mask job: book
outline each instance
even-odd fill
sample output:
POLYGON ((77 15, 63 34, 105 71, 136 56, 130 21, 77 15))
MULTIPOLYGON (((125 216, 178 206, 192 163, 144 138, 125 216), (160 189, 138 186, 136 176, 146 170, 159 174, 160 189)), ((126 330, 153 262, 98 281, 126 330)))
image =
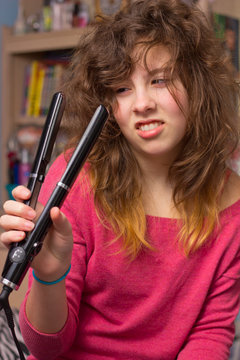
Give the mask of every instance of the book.
POLYGON ((46 116, 48 112, 48 110, 51 100, 51 94, 52 84, 53 80, 54 66, 50 65, 51 66, 46 66, 46 70, 45 74, 44 83, 43 94, 40 109, 40 115, 42 116, 46 116))
POLYGON ((36 91, 37 81, 38 71, 39 61, 36 60, 32 62, 31 66, 29 84, 27 94, 27 100, 26 115, 31 116, 33 116, 36 97, 36 91))
POLYGON ((25 67, 24 72, 24 76, 23 93, 22 104, 21 109, 21 113, 22 115, 26 115, 27 104, 28 98, 28 92, 30 80, 31 68, 31 64, 27 64, 25 67))
POLYGON ((33 113, 33 116, 36 117, 40 116, 40 109, 42 98, 43 88, 44 84, 45 74, 46 69, 44 64, 40 62, 38 70, 36 86, 35 91, 36 92, 35 97, 33 113))
POLYGON ((214 28, 216 37, 222 41, 223 50, 224 50, 229 58, 230 62, 237 73, 238 73, 240 69, 239 56, 239 19, 215 13, 213 14, 214 24, 214 28))

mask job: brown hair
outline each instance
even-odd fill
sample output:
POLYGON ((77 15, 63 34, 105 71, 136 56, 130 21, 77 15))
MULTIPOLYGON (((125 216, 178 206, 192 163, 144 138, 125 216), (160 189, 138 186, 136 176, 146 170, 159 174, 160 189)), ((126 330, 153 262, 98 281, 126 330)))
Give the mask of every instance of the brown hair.
POLYGON ((145 238, 146 222, 141 195, 141 172, 137 162, 127 142, 123 136, 113 116, 113 110, 115 102, 113 87, 131 74, 135 63, 131 56, 137 43, 143 43, 146 50, 158 44, 166 46, 171 54, 170 65, 172 80, 177 76, 185 87, 189 101, 189 111, 183 149, 170 168, 169 177, 174 185, 173 199, 182 216, 183 224, 181 228, 180 237, 186 254, 197 250, 211 234, 218 219, 219 207, 219 198, 223 187, 226 170, 226 162, 238 141, 237 109, 239 89, 226 61, 224 53, 203 13, 194 6, 189 6, 178 0, 137 0, 125 10, 110 18, 104 18, 89 26, 82 35, 80 41, 69 68, 69 76, 64 88, 67 99, 66 122, 69 126, 71 138, 70 147, 80 138, 96 107, 101 103, 109 108, 110 116, 106 126, 89 158, 91 166, 91 178, 98 212, 115 230, 118 237, 124 236, 123 248, 134 258, 142 245, 150 246, 145 238))

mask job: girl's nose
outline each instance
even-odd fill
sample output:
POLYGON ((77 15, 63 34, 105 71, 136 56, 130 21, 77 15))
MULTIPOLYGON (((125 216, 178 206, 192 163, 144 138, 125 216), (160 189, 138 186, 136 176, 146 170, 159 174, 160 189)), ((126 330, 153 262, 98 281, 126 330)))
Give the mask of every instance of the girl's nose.
POLYGON ((141 90, 140 92, 136 91, 135 97, 133 105, 133 111, 136 112, 142 113, 147 112, 150 110, 151 110, 155 109, 156 105, 156 103, 153 97, 146 91, 141 90))

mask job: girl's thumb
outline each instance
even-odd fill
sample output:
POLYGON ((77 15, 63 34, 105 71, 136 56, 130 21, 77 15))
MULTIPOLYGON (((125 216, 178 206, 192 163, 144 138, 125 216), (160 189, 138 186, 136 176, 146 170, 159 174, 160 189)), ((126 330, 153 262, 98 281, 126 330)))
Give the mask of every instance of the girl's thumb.
POLYGON ((58 207, 53 207, 50 212, 50 214, 55 230, 63 236, 65 235, 69 235, 71 232, 71 226, 68 220, 64 214, 62 213, 58 207))

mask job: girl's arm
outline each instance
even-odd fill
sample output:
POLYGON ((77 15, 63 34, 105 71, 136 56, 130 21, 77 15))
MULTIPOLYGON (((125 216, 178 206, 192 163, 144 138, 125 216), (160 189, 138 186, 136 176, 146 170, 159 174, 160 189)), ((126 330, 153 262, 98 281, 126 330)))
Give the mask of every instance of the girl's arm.
MULTIPOLYGON (((49 360, 54 359, 67 350, 73 342, 78 321, 78 315, 83 284, 86 268, 86 247, 74 214, 67 198, 62 207, 60 212, 58 208, 52 208, 51 213, 53 224, 44 240, 42 249, 32 263, 36 276, 41 280, 50 282, 59 279, 67 270, 71 263, 71 270, 64 280, 54 285, 44 285, 37 282, 33 277, 30 269, 29 288, 19 314, 20 324, 23 336, 27 346, 32 354, 39 359, 46 359, 46 352, 49 360), (75 240, 73 245, 73 232, 75 240)), ((24 236, 24 231, 29 231, 34 225, 35 220, 43 208, 39 202, 35 212, 22 202, 30 197, 30 191, 23 187, 14 188, 13 194, 18 201, 9 201, 4 204, 5 215, 0 218, 0 225, 5 231, 1 237, 1 241, 7 246, 12 242, 21 240, 24 236)), ((45 204, 55 187, 57 179, 60 177, 66 166, 66 162, 62 154, 52 165, 48 172, 39 197, 41 203, 45 204)))
MULTIPOLYGON (((60 278, 67 270, 71 263, 71 256, 73 244, 71 226, 64 214, 57 208, 53 208, 50 213, 53 224, 43 243, 42 249, 33 261, 32 265, 38 278, 44 281, 51 282, 60 278)), ((42 332, 49 333, 60 331, 66 321, 68 312, 66 298, 65 280, 53 285, 43 285, 34 279, 27 303, 26 312, 29 320, 36 329, 42 332)), ((34 227, 34 220, 41 211, 42 206, 38 205, 36 212, 22 202, 29 198, 30 192, 25 188, 21 186, 14 189, 13 195, 17 201, 7 201, 4 205, 5 215, 1 216, 0 223, 1 227, 5 230, 1 236, 2 243, 7 246, 14 242, 19 241, 25 237, 25 232, 34 227)))
MULTIPOLYGON (((71 269, 62 284, 64 288, 66 284, 67 317, 66 322, 60 331, 51 333, 47 333, 39 331, 33 326, 29 318, 30 316, 26 314, 29 301, 28 297, 32 296, 35 285, 38 285, 32 275, 31 269, 29 276, 29 288, 24 302, 22 305, 19 316, 19 320, 22 334, 25 342, 31 354, 33 354, 38 360, 46 360, 46 352, 48 355, 48 360, 54 359, 68 351, 74 340, 76 333, 79 320, 78 316, 79 312, 80 304, 86 271, 86 248, 84 238, 75 236, 77 239, 74 244, 71 262, 71 269)), ((45 295, 50 297, 47 299, 43 298, 40 302, 37 297, 37 308, 35 305, 36 298, 34 296, 34 300, 32 304, 33 307, 31 311, 36 312, 34 316, 38 317, 40 313, 44 316, 48 316, 50 321, 52 315, 47 312, 45 308, 51 299, 51 291, 55 289, 44 289, 50 292, 45 295), (43 307, 39 310, 39 305, 43 307)), ((61 306, 62 302, 65 297, 53 300, 51 306, 56 307, 56 316, 61 310, 61 306)), ((38 290, 44 297, 44 295, 40 288, 38 290)), ((74 235, 77 231, 73 229, 74 235)), ((41 322, 41 318, 36 320, 41 322)), ((48 331, 54 331, 53 328, 48 331)), ((36 291, 35 295, 38 295, 36 291)))
MULTIPOLYGON (((49 285, 42 284, 34 279, 31 288, 26 304, 26 314, 28 319, 31 323, 38 331, 46 333, 56 333, 62 329, 67 319, 68 313, 68 309, 66 295, 65 279, 62 280, 55 284, 49 285)), ((62 237, 66 236, 66 241, 72 243, 71 236, 71 230, 67 220, 64 215, 60 212, 58 208, 51 209, 51 215, 54 226, 50 233, 50 236, 58 236, 54 233, 59 233, 62 237)), ((71 257, 70 253, 66 253, 66 258, 61 269, 58 268, 53 270, 46 262, 46 266, 50 270, 44 269, 43 272, 38 265, 35 275, 41 280, 48 282, 54 282, 63 276, 69 267, 71 262, 71 257)), ((56 253, 56 257, 60 257, 61 260, 63 257, 56 253)), ((42 250, 46 252, 46 249, 42 250)))

